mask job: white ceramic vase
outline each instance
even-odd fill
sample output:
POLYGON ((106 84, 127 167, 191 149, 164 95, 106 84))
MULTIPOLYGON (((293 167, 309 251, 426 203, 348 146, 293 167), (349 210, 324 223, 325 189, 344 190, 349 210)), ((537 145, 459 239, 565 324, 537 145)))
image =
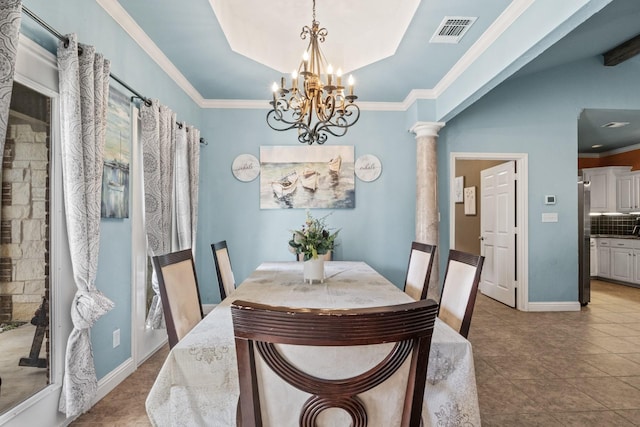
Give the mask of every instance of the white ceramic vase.
POLYGON ((304 281, 307 282, 307 280, 310 284, 314 281, 318 281, 323 284, 324 278, 324 257, 322 256, 315 259, 311 259, 304 261, 303 266, 303 273, 304 281))

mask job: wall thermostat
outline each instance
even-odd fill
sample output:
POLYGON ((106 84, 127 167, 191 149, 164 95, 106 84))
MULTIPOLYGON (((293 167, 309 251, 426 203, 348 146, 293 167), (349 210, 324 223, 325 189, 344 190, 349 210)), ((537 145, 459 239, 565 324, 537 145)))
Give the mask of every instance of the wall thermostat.
POLYGON ((546 195, 544 201, 545 204, 548 205, 552 205, 556 204, 556 196, 554 195, 546 195))

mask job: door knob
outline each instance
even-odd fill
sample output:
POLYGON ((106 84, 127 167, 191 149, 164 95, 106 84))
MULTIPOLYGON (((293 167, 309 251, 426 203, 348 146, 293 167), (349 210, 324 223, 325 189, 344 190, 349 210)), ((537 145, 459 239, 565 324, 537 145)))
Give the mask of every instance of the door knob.
POLYGON ((484 237, 483 236, 479 236, 479 240, 483 241, 484 239, 484 237))

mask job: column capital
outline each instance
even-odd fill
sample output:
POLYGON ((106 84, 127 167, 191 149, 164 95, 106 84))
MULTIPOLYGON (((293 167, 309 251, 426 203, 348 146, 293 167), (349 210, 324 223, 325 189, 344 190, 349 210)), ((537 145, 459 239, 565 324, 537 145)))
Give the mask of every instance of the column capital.
POLYGON ((445 122, 424 122, 420 121, 415 123, 410 129, 409 131, 415 134, 417 138, 425 136, 428 137, 437 137, 440 129, 445 126, 445 122))

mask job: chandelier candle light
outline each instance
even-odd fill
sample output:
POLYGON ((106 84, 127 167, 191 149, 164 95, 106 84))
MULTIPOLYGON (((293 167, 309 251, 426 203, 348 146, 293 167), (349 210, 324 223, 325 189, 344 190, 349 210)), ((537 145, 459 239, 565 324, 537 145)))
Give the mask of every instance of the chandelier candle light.
POLYGON ((345 95, 345 88, 342 84, 342 72, 339 68, 335 73, 331 65, 326 65, 326 60, 318 45, 323 42, 329 31, 321 27, 316 19, 315 0, 313 0, 313 12, 312 25, 303 27, 300 36, 303 40, 310 38, 308 47, 297 70, 291 73, 291 86, 286 89, 286 81, 283 76, 279 86, 275 81, 272 86, 273 100, 269 102, 272 108, 267 115, 267 123, 273 130, 282 131, 298 129, 298 142, 310 144, 323 144, 327 139, 329 134, 339 137, 345 135, 348 129, 359 120, 360 108, 353 102, 358 98, 354 94, 354 80, 351 74, 348 79, 348 95, 345 95))

